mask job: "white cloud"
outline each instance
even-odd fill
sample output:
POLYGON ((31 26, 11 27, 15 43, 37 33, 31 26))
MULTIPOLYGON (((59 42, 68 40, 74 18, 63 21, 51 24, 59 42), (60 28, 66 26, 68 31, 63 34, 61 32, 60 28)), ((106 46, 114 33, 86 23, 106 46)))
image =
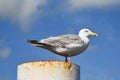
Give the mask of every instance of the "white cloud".
POLYGON ((16 13, 16 6, 18 1, 16 0, 0 0, 0 16, 3 17, 9 17, 16 13))
POLYGON ((95 8, 99 8, 113 5, 120 4, 120 0, 68 0, 68 4, 70 8, 71 10, 71 8, 74 9, 88 8, 91 7, 95 8))
POLYGON ((0 0, 0 17, 5 18, 9 18, 11 20, 12 18, 12 21, 17 22, 19 24, 22 31, 26 31, 29 30, 30 26, 30 24, 34 18, 36 14, 36 12, 41 11, 43 10, 37 8, 45 5, 46 5, 47 0, 46 2, 46 0, 0 0))
POLYGON ((38 6, 43 6, 46 2, 46 0, 35 0, 37 1, 33 0, 24 0, 24 2, 21 7, 21 9, 19 13, 20 13, 18 18, 19 18, 21 25, 21 29, 26 31, 30 25, 29 25, 33 20, 38 11, 42 11, 40 10, 38 10, 38 6))

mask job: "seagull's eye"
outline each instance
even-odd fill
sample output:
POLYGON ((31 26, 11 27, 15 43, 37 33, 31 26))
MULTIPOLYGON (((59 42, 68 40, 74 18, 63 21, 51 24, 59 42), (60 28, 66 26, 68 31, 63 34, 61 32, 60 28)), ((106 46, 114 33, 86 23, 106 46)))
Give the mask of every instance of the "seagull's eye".
POLYGON ((87 30, 84 32, 89 32, 87 30))

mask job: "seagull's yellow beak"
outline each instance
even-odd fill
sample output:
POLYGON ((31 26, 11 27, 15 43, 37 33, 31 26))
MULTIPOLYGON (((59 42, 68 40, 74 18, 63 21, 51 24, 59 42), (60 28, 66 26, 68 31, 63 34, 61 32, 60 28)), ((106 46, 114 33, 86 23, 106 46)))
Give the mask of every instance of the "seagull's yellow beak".
POLYGON ((99 35, 96 33, 92 33, 91 36, 93 36, 97 37, 99 35))

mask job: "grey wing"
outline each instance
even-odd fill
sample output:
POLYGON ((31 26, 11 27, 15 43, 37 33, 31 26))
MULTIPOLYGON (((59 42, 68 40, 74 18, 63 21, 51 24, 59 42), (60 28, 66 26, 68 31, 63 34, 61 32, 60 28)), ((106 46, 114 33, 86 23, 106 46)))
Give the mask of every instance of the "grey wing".
POLYGON ((64 47, 69 44, 73 44, 71 43, 76 44, 82 44, 83 42, 81 39, 78 35, 68 34, 67 35, 63 35, 55 37, 51 37, 46 39, 41 40, 40 42, 54 46, 59 46, 64 47))

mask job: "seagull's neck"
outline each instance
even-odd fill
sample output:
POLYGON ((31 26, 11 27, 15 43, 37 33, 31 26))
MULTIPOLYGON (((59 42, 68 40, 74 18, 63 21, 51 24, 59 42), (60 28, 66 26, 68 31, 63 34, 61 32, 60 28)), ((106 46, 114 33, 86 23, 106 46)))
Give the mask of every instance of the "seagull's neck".
POLYGON ((88 36, 82 35, 84 34, 79 34, 79 35, 82 41, 83 40, 87 45, 89 42, 88 36))

